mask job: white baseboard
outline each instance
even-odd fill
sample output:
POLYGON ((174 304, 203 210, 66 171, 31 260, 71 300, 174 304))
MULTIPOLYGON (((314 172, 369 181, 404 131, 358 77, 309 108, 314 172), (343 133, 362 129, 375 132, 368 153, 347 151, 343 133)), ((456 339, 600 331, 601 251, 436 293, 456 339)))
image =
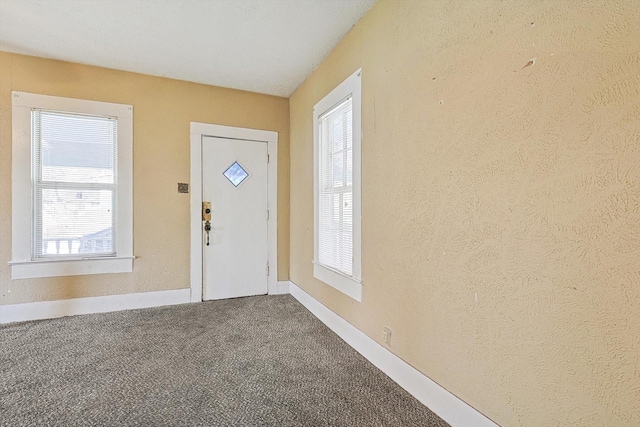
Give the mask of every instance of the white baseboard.
POLYGON ((270 287, 268 294, 271 295, 289 294, 290 292, 290 284, 291 282, 287 280, 288 281, 278 281, 275 287, 270 287))
POLYGON ((142 308, 189 303, 191 290, 188 288, 173 290, 127 294, 52 301, 48 301, 0 306, 0 324, 15 322, 46 319, 85 314, 99 313, 142 308))
POLYGON ((346 342, 399 385, 446 422, 453 426, 496 427, 497 425, 482 414, 386 349, 312 297, 290 281, 290 293, 313 314, 346 342))

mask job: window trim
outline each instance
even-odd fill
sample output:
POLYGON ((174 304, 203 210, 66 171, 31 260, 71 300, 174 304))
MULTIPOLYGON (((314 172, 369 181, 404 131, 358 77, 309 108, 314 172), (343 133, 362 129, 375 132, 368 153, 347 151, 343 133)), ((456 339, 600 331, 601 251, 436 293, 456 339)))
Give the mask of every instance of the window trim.
POLYGON ((314 277, 361 303, 363 286, 361 269, 362 257, 361 232, 361 111, 361 70, 360 68, 313 106, 313 115, 314 169, 314 248, 313 271, 314 277), (352 96, 352 106, 353 116, 352 121, 353 179, 352 183, 353 193, 353 276, 348 276, 318 262, 319 246, 319 211, 320 179, 319 175, 320 165, 320 146, 319 133, 320 117, 326 112, 348 97, 352 96))
POLYGON ((12 279, 18 279, 95 274, 132 272, 133 268, 133 185, 133 107, 128 105, 60 97, 12 91, 12 260, 9 264, 12 271, 12 279), (85 257, 58 259, 32 259, 31 248, 32 197, 31 192, 32 167, 31 114, 32 109, 39 109, 102 116, 110 116, 118 118, 117 156, 118 180, 117 184, 116 239, 117 254, 113 256, 85 257))

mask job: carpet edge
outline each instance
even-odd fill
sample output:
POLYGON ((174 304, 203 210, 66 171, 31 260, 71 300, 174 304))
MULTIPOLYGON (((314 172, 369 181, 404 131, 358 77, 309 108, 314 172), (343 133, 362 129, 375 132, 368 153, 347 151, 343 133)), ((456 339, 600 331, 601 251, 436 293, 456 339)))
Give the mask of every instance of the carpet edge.
POLYGON ((294 283, 290 281, 290 294, 308 310, 348 344, 400 386, 433 412, 452 426, 463 426, 496 427, 495 423, 471 406, 451 393, 422 373, 379 344, 308 294, 294 283))

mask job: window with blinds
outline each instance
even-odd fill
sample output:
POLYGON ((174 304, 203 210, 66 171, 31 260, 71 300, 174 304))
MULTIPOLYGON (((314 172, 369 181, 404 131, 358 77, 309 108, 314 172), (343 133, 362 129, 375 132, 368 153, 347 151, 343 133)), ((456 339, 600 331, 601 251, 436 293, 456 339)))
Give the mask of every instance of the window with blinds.
POLYGON ((133 250, 133 106, 131 105, 12 91, 12 200, 11 279, 20 279, 133 272, 133 250))
POLYGON ((361 218, 361 109, 361 70, 357 70, 350 76, 315 104, 313 112, 314 156, 314 248, 313 271, 314 277, 357 301, 361 301, 363 288, 361 267, 362 257, 361 237, 362 233, 361 218))
POLYGON ((115 235, 117 188, 116 152, 117 148, 117 119, 109 117, 73 114, 53 111, 32 110, 32 198, 32 259, 111 256, 116 254, 115 235))
POLYGON ((348 276, 353 276, 353 142, 352 97, 350 96, 336 106, 319 117, 319 127, 320 155, 321 161, 319 173, 319 205, 318 262, 325 266, 336 270, 348 276))

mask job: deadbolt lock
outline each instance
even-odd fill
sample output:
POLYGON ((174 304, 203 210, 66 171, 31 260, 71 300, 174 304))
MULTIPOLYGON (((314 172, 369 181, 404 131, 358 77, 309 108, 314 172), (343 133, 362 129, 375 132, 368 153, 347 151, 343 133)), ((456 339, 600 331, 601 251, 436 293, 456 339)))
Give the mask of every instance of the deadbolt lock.
POLYGON ((211 221, 211 202, 203 202, 202 205, 202 220, 205 221, 211 221))

